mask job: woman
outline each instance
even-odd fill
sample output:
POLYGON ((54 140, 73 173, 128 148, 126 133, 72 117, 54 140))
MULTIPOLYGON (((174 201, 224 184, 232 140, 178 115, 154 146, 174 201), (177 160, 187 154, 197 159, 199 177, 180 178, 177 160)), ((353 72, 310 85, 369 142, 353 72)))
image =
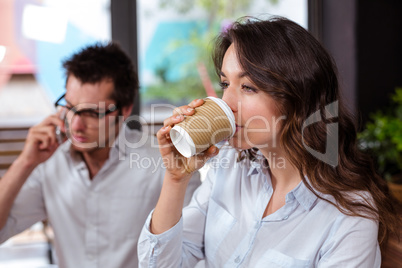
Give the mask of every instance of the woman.
POLYGON ((319 43, 302 27, 284 18, 274 18, 266 21, 252 19, 235 23, 229 30, 218 37, 215 48, 214 61, 224 92, 223 97, 234 113, 237 126, 236 133, 229 141, 230 145, 241 152, 239 156, 232 150, 221 150, 205 181, 195 194, 189 206, 181 211, 185 190, 191 171, 200 168, 206 160, 218 154, 218 150, 214 145, 204 153, 186 161, 178 155, 171 144, 168 133, 172 126, 183 120, 184 116, 194 114, 194 108, 202 104, 203 100, 195 100, 187 106, 180 107, 179 112, 165 121, 165 126, 157 134, 161 152, 167 168, 163 187, 158 204, 146 223, 139 241, 139 256, 141 266, 160 267, 193 267, 198 260, 204 259, 208 267, 380 267, 381 257, 379 245, 384 243, 388 235, 396 230, 398 221, 386 184, 375 172, 371 161, 356 148, 356 131, 351 118, 346 112, 340 100, 336 68, 331 58, 319 43))

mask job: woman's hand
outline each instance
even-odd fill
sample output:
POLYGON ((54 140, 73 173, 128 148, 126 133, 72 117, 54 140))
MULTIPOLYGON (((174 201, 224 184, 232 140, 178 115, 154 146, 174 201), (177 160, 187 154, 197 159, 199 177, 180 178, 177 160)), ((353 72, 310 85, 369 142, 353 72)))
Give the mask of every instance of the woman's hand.
POLYGON ((175 148, 170 138, 169 132, 174 125, 183 121, 185 117, 193 115, 195 111, 194 108, 201 106, 205 101, 201 99, 197 99, 192 101, 189 105, 182 106, 175 109, 172 116, 168 118, 164 121, 164 127, 158 131, 157 135, 160 151, 168 174, 173 178, 179 180, 189 178, 192 173, 202 167, 208 159, 218 154, 219 149, 215 146, 212 146, 205 151, 190 158, 186 158, 179 153, 175 148))

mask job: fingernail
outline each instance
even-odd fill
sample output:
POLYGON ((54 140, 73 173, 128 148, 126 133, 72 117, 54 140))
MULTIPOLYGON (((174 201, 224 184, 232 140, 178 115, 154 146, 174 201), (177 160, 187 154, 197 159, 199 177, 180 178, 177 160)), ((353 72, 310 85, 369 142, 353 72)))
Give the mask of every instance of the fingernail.
POLYGON ((187 112, 192 112, 194 109, 190 107, 188 109, 187 107, 187 112))
POLYGON ((179 119, 181 118, 181 115, 175 115, 177 116, 174 118, 179 119))
POLYGON ((211 153, 214 154, 216 153, 217 149, 218 148, 214 146, 211 153))

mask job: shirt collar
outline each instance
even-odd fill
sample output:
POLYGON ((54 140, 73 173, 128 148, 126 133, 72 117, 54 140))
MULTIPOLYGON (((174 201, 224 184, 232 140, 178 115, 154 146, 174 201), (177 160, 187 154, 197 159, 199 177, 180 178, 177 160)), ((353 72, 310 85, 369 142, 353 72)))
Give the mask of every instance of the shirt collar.
MULTIPOLYGON (((316 201, 317 200, 317 196, 312 192, 308 189, 303 181, 301 181, 297 186, 286 195, 286 202, 296 199, 303 207, 306 210, 310 210, 316 201)), ((256 158, 258 159, 254 161, 250 161, 250 164, 247 176, 253 176, 251 175, 262 173, 260 174, 266 173, 268 177, 269 176, 269 172, 265 172, 264 173, 262 160, 257 160, 260 158, 256 158)), ((307 177, 305 177, 305 181, 308 183, 309 181, 307 177)))
POLYGON ((260 173, 264 173, 264 170, 263 170, 265 158, 260 151, 257 151, 256 153, 256 157, 254 161, 249 160, 249 169, 247 175, 248 176, 254 175, 260 173))
POLYGON ((262 172, 261 167, 261 165, 260 164, 253 161, 250 163, 250 167, 248 171, 247 176, 249 176, 261 173, 262 172))
MULTIPOLYGON (((303 181, 301 181, 297 186, 286 195, 286 201, 295 199, 302 205, 305 210, 311 210, 312 206, 313 206, 317 199, 317 197, 313 192, 309 190, 303 181)), ((305 177, 305 180, 308 184, 308 179, 309 178, 305 177)))

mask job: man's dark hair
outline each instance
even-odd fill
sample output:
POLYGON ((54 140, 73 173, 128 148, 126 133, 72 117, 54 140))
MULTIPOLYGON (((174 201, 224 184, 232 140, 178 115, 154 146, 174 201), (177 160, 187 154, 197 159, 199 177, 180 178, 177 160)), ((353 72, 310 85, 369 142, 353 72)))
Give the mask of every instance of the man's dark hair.
POLYGON ((110 42, 106 44, 97 43, 86 47, 63 62, 63 68, 64 66, 67 82, 69 75, 73 75, 83 83, 95 83, 103 81, 105 79, 112 79, 114 86, 114 91, 111 98, 115 100, 117 105, 121 107, 131 105, 138 93, 139 86, 137 73, 130 59, 117 43, 110 42))

